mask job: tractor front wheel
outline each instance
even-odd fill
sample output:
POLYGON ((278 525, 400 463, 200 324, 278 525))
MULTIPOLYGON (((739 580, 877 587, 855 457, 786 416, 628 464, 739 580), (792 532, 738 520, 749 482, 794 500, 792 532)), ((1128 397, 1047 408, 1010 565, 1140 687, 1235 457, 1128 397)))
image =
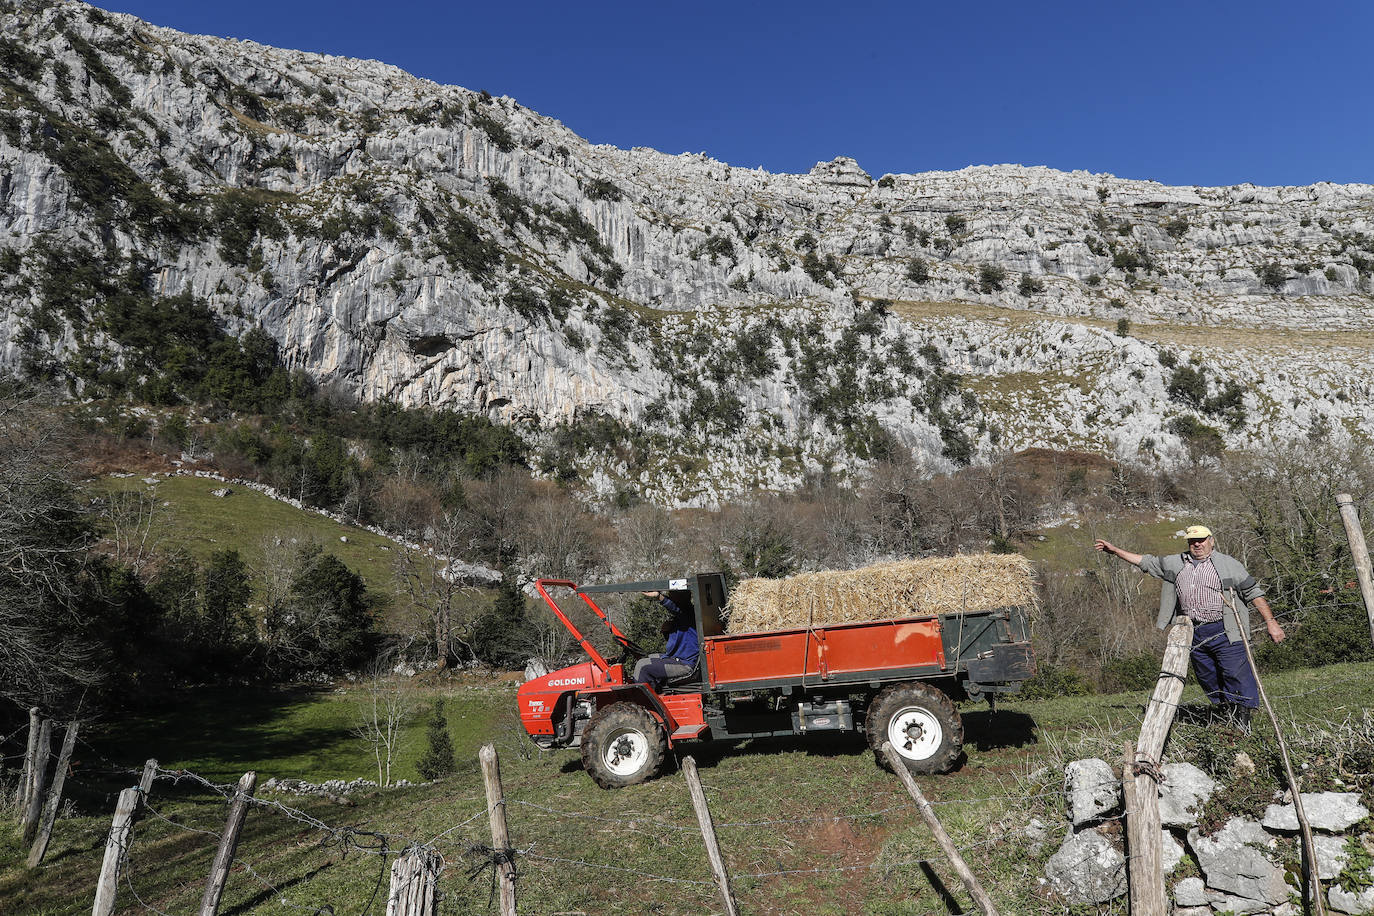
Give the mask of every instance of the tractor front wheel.
POLYGON ((883 742, 890 742, 911 773, 946 773, 954 768, 962 752, 963 736, 962 720, 956 707, 949 697, 935 687, 920 682, 890 686, 875 697, 868 710, 865 727, 867 739, 883 768, 891 769, 881 750, 883 742))
POLYGON ((584 768, 594 781, 604 789, 620 788, 641 783, 656 776, 662 771, 667 751, 667 740, 663 728, 644 707, 628 702, 618 702, 600 709, 591 718, 582 736, 581 749, 584 768))

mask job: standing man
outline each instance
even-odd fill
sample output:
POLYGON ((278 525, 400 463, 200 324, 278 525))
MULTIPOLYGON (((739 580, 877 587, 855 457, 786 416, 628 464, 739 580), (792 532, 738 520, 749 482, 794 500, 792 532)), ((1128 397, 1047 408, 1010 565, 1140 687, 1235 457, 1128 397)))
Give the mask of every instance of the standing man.
POLYGON ((690 605, 685 609, 680 608, 670 597, 658 591, 641 592, 646 597, 658 600, 661 605, 671 616, 660 626, 660 632, 667 637, 665 652, 651 655, 638 661, 635 666, 632 677, 633 682, 649 684, 655 691, 660 690, 665 683, 689 676, 695 671, 699 650, 699 641, 693 612, 690 605))
POLYGON ((1248 605, 1253 605, 1263 617, 1269 637, 1276 643, 1283 641, 1286 634, 1273 615, 1261 586, 1234 557, 1215 551, 1215 538, 1207 527, 1195 524, 1186 530, 1187 549, 1180 554, 1158 557, 1128 552, 1102 539, 1095 540, 1095 549, 1116 556, 1164 582, 1156 626, 1165 630, 1179 613, 1194 620, 1191 660, 1197 678, 1212 705, 1227 709, 1242 729, 1248 732, 1251 716, 1259 701, 1257 680, 1240 640, 1248 638, 1249 626, 1248 605), (1241 620, 1238 628, 1234 614, 1227 613, 1228 606, 1235 608, 1241 620), (1236 602, 1237 592, 1244 601, 1236 602))

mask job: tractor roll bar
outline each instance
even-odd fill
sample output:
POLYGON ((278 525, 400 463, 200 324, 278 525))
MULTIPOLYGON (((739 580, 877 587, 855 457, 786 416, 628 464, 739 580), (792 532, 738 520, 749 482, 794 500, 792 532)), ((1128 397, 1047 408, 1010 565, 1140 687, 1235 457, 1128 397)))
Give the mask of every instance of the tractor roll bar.
POLYGON ((572 581, 555 579, 535 579, 535 585, 539 593, 559 620, 577 640, 583 650, 597 667, 604 673, 610 668, 609 663, 571 621, 547 592, 546 587, 565 587, 573 590, 575 594, 583 600, 610 630, 615 637, 623 644, 628 640, 602 609, 572 581))

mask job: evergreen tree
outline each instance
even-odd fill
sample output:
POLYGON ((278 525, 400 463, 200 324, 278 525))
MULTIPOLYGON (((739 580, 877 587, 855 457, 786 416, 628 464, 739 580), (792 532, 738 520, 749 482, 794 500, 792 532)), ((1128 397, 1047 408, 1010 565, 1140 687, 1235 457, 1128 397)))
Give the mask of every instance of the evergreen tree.
POLYGON ((436 699, 427 726, 427 748, 417 763, 417 770, 422 779, 429 780, 452 774, 456 770, 455 753, 444 712, 442 699, 436 699))

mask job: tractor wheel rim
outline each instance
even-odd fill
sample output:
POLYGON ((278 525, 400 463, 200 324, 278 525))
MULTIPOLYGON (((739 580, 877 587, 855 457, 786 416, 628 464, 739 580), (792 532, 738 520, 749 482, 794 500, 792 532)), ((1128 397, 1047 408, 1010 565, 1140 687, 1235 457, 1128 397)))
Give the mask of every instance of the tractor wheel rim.
POLYGON ((943 741, 943 730, 939 721, 928 709, 914 706, 902 708, 889 719, 887 738, 900 756, 910 760, 924 760, 934 755, 943 741))
POLYGON ((603 754, 603 759, 607 769, 618 776, 632 775, 644 766, 648 758, 649 745, 646 737, 639 729, 628 727, 616 728, 608 737, 603 754))

